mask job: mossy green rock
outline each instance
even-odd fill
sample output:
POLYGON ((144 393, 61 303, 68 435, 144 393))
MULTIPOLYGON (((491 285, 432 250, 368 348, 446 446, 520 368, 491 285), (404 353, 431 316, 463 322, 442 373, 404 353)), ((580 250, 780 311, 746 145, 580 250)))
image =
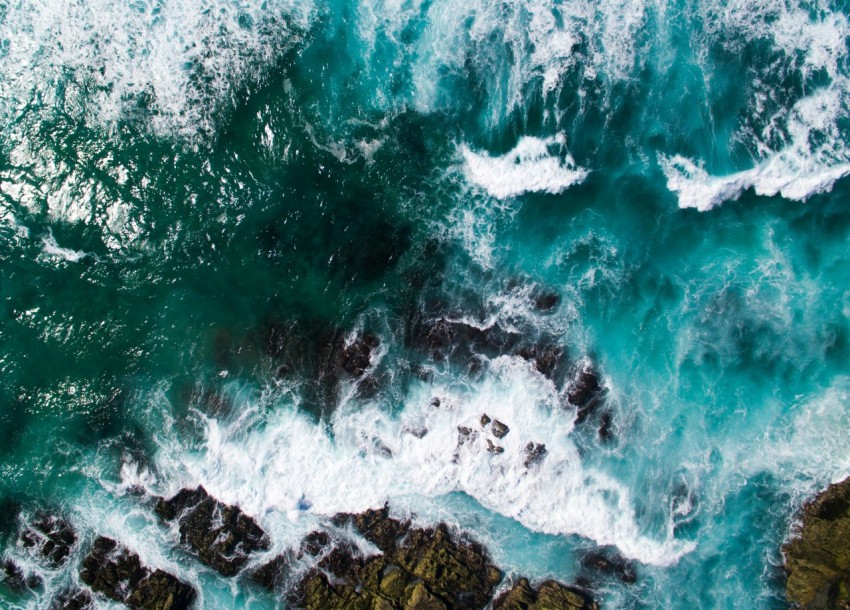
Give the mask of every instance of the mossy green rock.
POLYGON ((826 610, 850 608, 850 478, 830 486, 802 509, 800 532, 783 547, 787 577, 787 599, 807 610, 826 610))
POLYGON ((496 599, 493 605, 493 610, 598 610, 598 604, 585 592, 575 588, 566 586, 551 580, 545 581, 538 586, 536 590, 532 588, 527 579, 522 578, 516 583, 514 587, 496 599))

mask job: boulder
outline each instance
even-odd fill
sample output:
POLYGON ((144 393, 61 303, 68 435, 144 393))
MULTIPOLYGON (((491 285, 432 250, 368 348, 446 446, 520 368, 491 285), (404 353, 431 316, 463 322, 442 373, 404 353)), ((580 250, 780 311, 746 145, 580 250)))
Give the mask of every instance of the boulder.
POLYGON ((831 485, 802 508, 798 532, 783 546, 787 577, 786 592, 788 600, 806 610, 830 610, 850 607, 850 477, 841 482, 831 485))
POLYGON ((494 420, 491 427, 492 433, 495 437, 500 439, 506 436, 510 432, 510 428, 505 424, 498 420, 494 420))
POLYGON ((524 454, 524 466, 527 468, 539 463, 543 460, 548 452, 546 448, 545 444, 532 442, 528 442, 525 447, 523 452, 524 454))
POLYGON ((599 403, 604 394, 604 389, 600 382, 600 378, 591 361, 585 360, 578 365, 573 372, 567 388, 566 398, 570 405, 577 409, 576 423, 583 423, 599 403))
POLYGON ((481 416, 480 421, 481 426, 482 428, 486 427, 492 420, 486 413, 481 416))
POLYGON ((539 344, 537 345, 525 346, 516 351, 516 355, 532 363, 538 372, 550 379, 557 382, 561 376, 560 373, 565 367, 565 353, 563 349, 555 345, 545 344, 539 344))
POLYGON ((81 580, 94 590, 117 602, 123 603, 133 610, 184 610, 190 608, 196 596, 194 589, 190 586, 183 583, 172 575, 160 570, 152 571, 142 565, 138 556, 110 538, 99 537, 95 541, 89 554, 83 561, 83 568, 80 574, 81 580))
POLYGON ((492 606, 493 610, 598 610, 598 605, 589 594, 582 590, 574 587, 569 587, 552 580, 544 581, 536 589, 532 588, 527 579, 522 578, 509 590, 501 595, 494 601, 492 606))
POLYGON ((168 500, 160 498, 154 511, 164 520, 177 522, 182 542, 190 547, 202 562, 212 567, 225 576, 232 576, 238 573, 248 560, 251 552, 269 549, 269 540, 265 533, 252 518, 242 513, 238 507, 227 505, 211 497, 201 486, 193 490, 184 489, 168 500))
POLYGON ((43 513, 38 515, 23 531, 20 536, 20 540, 23 547, 33 550, 53 568, 57 568, 65 564, 77 539, 74 530, 68 522, 60 517, 43 513))
POLYGON ((490 439, 486 439, 487 445, 487 451, 491 453, 496 455, 504 453, 504 448, 500 446, 494 444, 490 439))
POLYGON ((535 308, 539 311, 544 312, 548 312, 554 309, 560 303, 560 296, 555 292, 547 290, 543 290, 535 296, 534 301, 535 308))

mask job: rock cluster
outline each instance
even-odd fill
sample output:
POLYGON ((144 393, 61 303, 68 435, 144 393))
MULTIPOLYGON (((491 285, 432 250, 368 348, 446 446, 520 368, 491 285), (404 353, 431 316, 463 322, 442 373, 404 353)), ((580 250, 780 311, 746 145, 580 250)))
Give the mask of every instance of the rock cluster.
POLYGON ((182 542, 190 547, 197 555, 200 561, 212 567, 225 576, 232 576, 238 573, 248 560, 251 552, 269 549, 269 541, 264 531, 248 516, 243 513, 238 507, 227 505, 210 496, 202 486, 193 490, 183 489, 169 500, 159 499, 155 511, 164 521, 177 521, 182 542))
POLYGON ((850 478, 839 483, 833 484, 803 507, 799 532, 783 548, 787 578, 786 592, 788 600, 806 610, 837 610, 850 608, 850 478))
POLYGON ((83 562, 83 568, 80 575, 82 581, 96 591, 135 610, 184 610, 190 608, 196 596, 193 588, 183 583, 173 576, 161 570, 152 571, 142 565, 138 556, 110 538, 100 537, 95 542, 90 552, 83 562))
POLYGON ((598 610, 598 605, 588 594, 581 590, 573 587, 569 587, 552 580, 545 581, 536 588, 532 588, 527 579, 522 578, 513 587, 494 601, 492 610, 598 610))

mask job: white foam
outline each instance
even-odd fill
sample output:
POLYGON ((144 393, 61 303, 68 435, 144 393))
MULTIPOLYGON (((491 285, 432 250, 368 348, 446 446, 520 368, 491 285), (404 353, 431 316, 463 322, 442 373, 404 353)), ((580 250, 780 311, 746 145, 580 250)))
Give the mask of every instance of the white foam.
POLYGON ((168 441, 157 461, 170 493, 186 482, 201 483, 214 495, 227 502, 236 503, 265 522, 291 529, 305 519, 311 524, 317 515, 331 515, 339 511, 359 511, 401 497, 409 507, 411 497, 435 498, 462 490, 489 509, 513 518, 534 530, 556 534, 580 534, 601 544, 618 546, 625 556, 652 564, 668 566, 694 547, 669 537, 660 541, 642 534, 628 489, 608 475, 586 467, 570 437, 573 428, 572 414, 559 408, 556 389, 524 360, 502 357, 493 362, 492 372, 472 387, 448 380, 443 384, 416 386, 405 399, 405 411, 395 418, 385 404, 344 404, 327 424, 316 424, 293 408, 279 408, 264 420, 257 405, 244 405, 235 421, 225 422, 201 416, 206 441, 200 451, 189 451, 174 439, 168 441), (526 469, 524 448, 529 441, 545 443, 548 453, 540 464, 526 469), (510 433, 500 440, 481 427, 478 418, 484 413, 509 425, 510 433), (474 431, 468 442, 459 444, 458 425, 474 431), (487 452, 487 439, 505 449, 499 456, 487 452), (434 394, 440 398, 440 407, 430 405, 434 394))
POLYGON ((544 139, 528 136, 522 137, 514 148, 503 156, 493 157, 486 153, 475 153, 467 146, 462 144, 461 149, 465 162, 464 169, 469 181, 483 188, 492 196, 501 199, 517 196, 527 192, 561 193, 572 185, 583 182, 588 174, 588 170, 578 167, 569 153, 558 154, 565 148, 566 140, 562 133, 552 137, 544 139))
POLYGON ((66 261, 75 263, 80 261, 89 256, 95 256, 83 251, 77 251, 59 246, 51 232, 48 235, 42 238, 43 248, 43 252, 48 255, 57 257, 66 261))
POLYGON ((58 107, 74 116, 87 118, 99 125, 107 125, 119 117, 136 112, 142 100, 149 106, 147 111, 156 134, 193 136, 213 128, 217 112, 228 107, 237 89, 249 79, 258 78, 296 37, 295 30, 307 26, 312 17, 312 3, 283 0, 258 4, 215 1, 113 3, 107 0, 73 0, 66 2, 36 0, 8 5, 0 22, 0 40, 8 41, 0 58, 0 116, 6 123, 27 107, 33 97, 49 109, 58 107))

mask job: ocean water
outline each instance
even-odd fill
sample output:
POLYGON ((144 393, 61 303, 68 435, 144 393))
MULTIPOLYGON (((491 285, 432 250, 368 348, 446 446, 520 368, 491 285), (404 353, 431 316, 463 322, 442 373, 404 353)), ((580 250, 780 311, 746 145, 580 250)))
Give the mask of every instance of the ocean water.
POLYGON ((590 585, 604 608, 785 608, 781 548, 802 502, 819 488, 850 473, 850 262, 850 69, 848 8, 844 2, 749 0, 464 0, 192 1, 0 0, 0 529, 3 553, 44 579, 36 590, 17 594, 0 581, 3 608, 48 608, 55 594, 77 582, 82 550, 61 570, 32 564, 14 541, 18 522, 42 508, 68 515, 85 545, 98 534, 118 537, 148 564, 175 573, 198 589, 202 609, 278 608, 284 603, 241 579, 225 579, 186 555, 133 488, 163 496, 200 483, 222 501, 238 504, 271 534, 274 552, 291 546, 330 514, 384 505, 425 525, 445 521, 479 538, 506 573, 575 582, 586 551, 605 546, 635 563, 636 584, 598 576, 590 585), (410 341, 418 320, 436 315, 565 350, 568 371, 592 361, 607 388, 604 406, 583 422, 564 401, 569 375, 549 379, 512 351, 436 362, 410 341), (381 340, 367 372, 371 392, 349 378, 330 380, 319 355, 329 335, 348 341, 367 331, 381 340), (457 447, 457 425, 475 426, 484 412, 510 425, 502 455, 489 454, 481 443, 457 447), (522 449, 528 441, 545 443, 548 453, 538 467, 524 468, 522 449), (540 312, 535 298, 546 291, 560 295, 556 308, 540 312), (606 417, 611 438, 599 437, 606 417))

